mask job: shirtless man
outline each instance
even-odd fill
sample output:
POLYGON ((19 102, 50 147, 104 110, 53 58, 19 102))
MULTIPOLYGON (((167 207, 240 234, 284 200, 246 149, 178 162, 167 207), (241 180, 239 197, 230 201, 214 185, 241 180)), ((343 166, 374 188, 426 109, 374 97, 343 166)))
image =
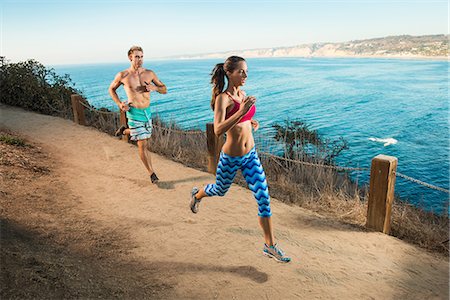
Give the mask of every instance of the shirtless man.
POLYGON ((152 123, 150 107, 150 93, 155 91, 162 94, 167 94, 167 87, 161 82, 153 71, 143 68, 143 51, 141 47, 137 46, 132 46, 128 52, 128 57, 131 63, 129 68, 120 72, 116 75, 109 88, 109 93, 116 104, 119 106, 120 110, 125 111, 128 121, 128 128, 121 126, 115 135, 129 134, 131 140, 137 141, 139 155, 150 176, 151 182, 155 184, 159 180, 153 169, 149 149, 149 141, 152 131, 152 123), (121 101, 116 91, 123 83, 128 100, 126 101, 121 101))

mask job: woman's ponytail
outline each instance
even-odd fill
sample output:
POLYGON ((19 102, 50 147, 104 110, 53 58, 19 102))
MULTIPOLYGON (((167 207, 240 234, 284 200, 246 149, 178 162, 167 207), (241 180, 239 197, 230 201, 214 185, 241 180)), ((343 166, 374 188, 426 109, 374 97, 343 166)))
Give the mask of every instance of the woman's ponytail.
POLYGON ((224 69, 224 63, 218 63, 214 68, 211 73, 211 84, 213 85, 212 90, 211 107, 213 111, 214 109, 216 97, 223 91, 225 85, 225 81, 226 73, 224 69))
POLYGON ((225 76, 228 80, 227 72, 233 73, 239 66, 239 62, 243 61, 245 62, 244 58, 237 56, 231 56, 226 59, 225 63, 221 63, 217 64, 212 71, 211 76, 211 82, 213 86, 212 90, 211 107, 213 111, 214 109, 216 97, 223 92, 225 85, 225 76))

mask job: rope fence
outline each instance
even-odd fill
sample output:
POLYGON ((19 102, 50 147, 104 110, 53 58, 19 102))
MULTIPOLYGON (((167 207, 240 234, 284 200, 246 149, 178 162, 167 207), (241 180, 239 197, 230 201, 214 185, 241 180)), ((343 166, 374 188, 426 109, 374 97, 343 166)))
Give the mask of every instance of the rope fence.
POLYGON ((181 130, 168 127, 161 126, 156 124, 152 124, 152 127, 161 129, 162 130, 173 132, 181 134, 190 135, 197 135, 201 134, 204 135, 205 133, 204 131, 198 130, 181 130))
POLYGON ((80 104, 85 108, 92 112, 100 114, 109 115, 119 115, 119 113, 117 112, 107 111, 103 111, 96 109, 93 107, 87 104, 82 101, 79 101, 80 104))
POLYGON ((411 177, 403 174, 399 172, 396 172, 396 175, 400 177, 405 179, 423 186, 427 187, 431 189, 437 190, 442 192, 449 193, 449 190, 444 188, 433 185, 422 181, 411 177))
POLYGON ((298 160, 290 159, 282 157, 265 152, 258 152, 260 155, 273 158, 298 164, 316 167, 320 167, 324 168, 340 170, 351 171, 366 171, 370 169, 368 168, 350 167, 346 167, 335 165, 328 165, 316 163, 307 162, 298 160))
MULTIPOLYGON (((49 108, 56 112, 60 114, 66 114, 69 108, 65 108, 67 109, 64 111, 57 109, 49 103, 49 101, 45 98, 44 97, 44 101, 49 108)), ((63 103, 63 101, 60 102, 63 103)))

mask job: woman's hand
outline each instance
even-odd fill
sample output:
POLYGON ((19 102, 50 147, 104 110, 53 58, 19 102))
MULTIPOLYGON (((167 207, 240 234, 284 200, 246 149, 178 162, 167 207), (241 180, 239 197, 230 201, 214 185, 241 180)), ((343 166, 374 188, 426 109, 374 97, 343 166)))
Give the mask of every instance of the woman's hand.
POLYGON ((244 115, 245 115, 255 103, 256 101, 256 97, 252 96, 245 97, 241 104, 239 110, 243 116, 244 115))
POLYGON ((254 131, 257 131, 259 128, 259 122, 257 120, 253 119, 251 119, 251 124, 254 131))

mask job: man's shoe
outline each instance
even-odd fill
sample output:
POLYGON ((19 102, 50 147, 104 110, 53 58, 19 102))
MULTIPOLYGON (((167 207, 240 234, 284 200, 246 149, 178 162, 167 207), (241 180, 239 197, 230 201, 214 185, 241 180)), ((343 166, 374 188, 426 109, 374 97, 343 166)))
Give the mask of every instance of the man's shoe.
POLYGON ((199 191, 200 190, 196 187, 194 187, 191 192, 190 197, 190 206, 191 210, 193 213, 197 213, 199 209, 199 207, 198 207, 201 200, 197 199, 195 196, 199 191))
POLYGON ((124 131, 127 129, 125 125, 121 125, 117 131, 115 132, 115 136, 122 136, 124 131))
POLYGON ((266 244, 264 244, 263 254, 269 257, 273 258, 279 262, 287 263, 291 261, 291 258, 287 257, 286 256, 284 252, 279 248, 277 244, 273 245, 274 246, 269 246, 266 244))
POLYGON ((155 184, 159 181, 159 179, 155 173, 152 173, 150 176, 151 181, 154 185, 155 184))

